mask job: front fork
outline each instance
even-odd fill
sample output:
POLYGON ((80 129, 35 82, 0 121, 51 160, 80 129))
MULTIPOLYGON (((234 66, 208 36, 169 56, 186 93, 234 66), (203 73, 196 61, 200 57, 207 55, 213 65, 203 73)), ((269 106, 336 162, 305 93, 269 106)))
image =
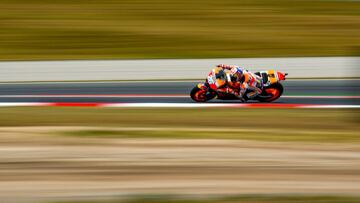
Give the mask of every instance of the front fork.
POLYGON ((217 93, 211 89, 209 84, 207 83, 199 83, 197 86, 199 89, 206 90, 206 94, 207 100, 213 99, 216 95, 217 97, 217 93))

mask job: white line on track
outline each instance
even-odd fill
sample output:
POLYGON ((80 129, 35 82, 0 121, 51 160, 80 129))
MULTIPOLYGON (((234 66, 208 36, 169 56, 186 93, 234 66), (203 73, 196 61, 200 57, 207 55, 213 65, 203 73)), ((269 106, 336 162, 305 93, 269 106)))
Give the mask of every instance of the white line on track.
POLYGON ((0 107, 20 107, 25 106, 23 107, 30 106, 45 106, 51 103, 37 102, 1 102, 0 105, 0 107))
POLYGON ((346 108, 360 108, 360 105, 306 105, 301 107, 302 108, 326 108, 324 109, 331 108, 343 108, 341 109, 346 108))
POLYGON ((109 107, 114 108, 214 108, 218 107, 225 108, 360 108, 360 105, 320 105, 298 104, 260 103, 236 103, 232 104, 226 103, 82 103, 78 102, 74 103, 58 102, 46 102, 42 103, 36 102, 33 103, 29 102, 13 102, 9 103, 0 103, 0 107, 16 107, 37 106, 60 107, 96 107, 105 108, 109 107))
MULTIPOLYGON (((196 83, 204 81, 203 79, 185 79, 183 80, 135 80, 123 81, 119 81, 113 80, 115 81, 108 80, 110 81, 39 81, 21 82, 23 81, 15 82, 0 82, 0 84, 83 84, 98 84, 105 83, 103 84, 110 83, 179 83, 177 82, 186 83, 196 83)), ((360 79, 360 78, 310 78, 306 79, 300 78, 288 78, 287 81, 329 81, 327 80, 336 81, 359 81, 360 79)))

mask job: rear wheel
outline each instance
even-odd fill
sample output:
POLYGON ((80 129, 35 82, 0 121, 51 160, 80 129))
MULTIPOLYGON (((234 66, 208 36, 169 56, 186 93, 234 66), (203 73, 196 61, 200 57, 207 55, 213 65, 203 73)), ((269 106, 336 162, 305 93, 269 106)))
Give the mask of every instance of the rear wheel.
POLYGON ((191 97, 194 101, 199 102, 205 102, 212 99, 217 95, 209 93, 207 92, 209 91, 202 89, 201 89, 196 86, 192 89, 192 90, 190 94, 191 97))
POLYGON ((263 102, 271 102, 277 100, 283 93, 283 87, 281 83, 276 83, 274 84, 273 84, 268 87, 264 88, 263 93, 261 95, 265 97, 263 97, 259 96, 257 99, 258 101, 263 102))

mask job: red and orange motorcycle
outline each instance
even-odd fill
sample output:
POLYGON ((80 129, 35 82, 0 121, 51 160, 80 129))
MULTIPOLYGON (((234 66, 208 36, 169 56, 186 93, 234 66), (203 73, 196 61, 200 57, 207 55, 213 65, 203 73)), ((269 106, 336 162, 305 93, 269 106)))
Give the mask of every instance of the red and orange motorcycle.
MULTIPOLYGON (((257 72, 255 74, 261 77, 263 81, 263 86, 262 93, 251 99, 252 100, 256 100, 260 102, 272 102, 278 99, 283 93, 284 89, 281 81, 285 80, 288 74, 273 70, 257 72)), ((197 102, 206 102, 213 99, 228 100, 235 100, 239 98, 231 94, 223 93, 219 93, 211 89, 208 83, 200 83, 195 86, 191 91, 190 95, 193 100, 197 102)), ((246 91, 243 98, 246 101, 250 99, 246 97, 247 93, 246 91)))

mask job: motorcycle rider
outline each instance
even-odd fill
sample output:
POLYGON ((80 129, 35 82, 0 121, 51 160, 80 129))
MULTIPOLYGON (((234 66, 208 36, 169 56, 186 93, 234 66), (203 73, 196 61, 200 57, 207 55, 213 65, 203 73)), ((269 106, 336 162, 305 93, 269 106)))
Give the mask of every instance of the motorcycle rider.
POLYGON ((249 71, 243 69, 238 66, 232 65, 219 64, 217 67, 223 70, 228 70, 226 74, 227 74, 227 83, 223 83, 228 85, 228 87, 220 86, 221 87, 217 90, 221 92, 227 91, 226 92, 234 95, 241 100, 244 101, 243 98, 244 94, 247 90, 251 91, 246 95, 249 99, 251 99, 262 93, 263 83, 261 77, 260 77, 249 71), (240 90, 239 92, 235 90, 240 90))
POLYGON ((217 92, 222 93, 226 93, 231 94, 235 96, 240 99, 241 99, 239 89, 240 85, 239 81, 240 81, 239 75, 237 71, 237 69, 241 70, 240 67, 232 65, 219 64, 209 73, 207 78, 207 82, 210 86, 210 88, 217 92))

